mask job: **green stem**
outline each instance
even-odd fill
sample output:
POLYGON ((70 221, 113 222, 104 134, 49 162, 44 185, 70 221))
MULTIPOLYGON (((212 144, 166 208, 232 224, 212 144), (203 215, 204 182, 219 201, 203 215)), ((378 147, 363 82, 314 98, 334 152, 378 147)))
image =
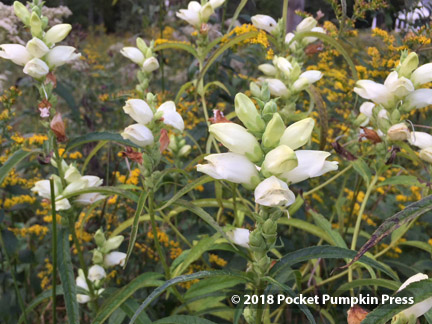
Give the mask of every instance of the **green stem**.
POLYGON ((57 321, 56 316, 56 289, 57 267, 57 226, 56 217, 55 194, 54 181, 51 177, 50 182, 51 201, 52 223, 52 320, 53 324, 56 324, 57 321))
POLYGON ((24 320, 26 324, 28 324, 26 313, 26 309, 20 292, 18 286, 15 275, 14 269, 12 269, 12 264, 9 256, 7 252, 6 246, 3 239, 2 232, 3 228, 1 226, 0 228, 0 242, 4 250, 4 254, 6 261, 9 265, 11 268, 11 274, 13 281, 15 291, 18 298, 18 302, 22 311, 24 315, 24 320))
MULTIPOLYGON (((369 197, 377 182, 379 177, 379 172, 377 171, 371 182, 368 187, 362 203, 359 211, 357 215, 357 218, 354 230, 353 237, 351 244, 351 250, 356 250, 356 247, 358 238, 360 231, 362 216, 366 207, 369 197)), ((353 278, 353 272, 352 267, 349 267, 348 272, 348 282, 352 282, 353 278)), ((352 293, 353 295, 353 290, 352 293)))
POLYGON ((288 8, 288 0, 284 0, 283 3, 283 19, 284 27, 284 31, 283 35, 285 36, 287 33, 287 24, 288 8))
POLYGON ((318 191, 335 180, 346 172, 350 169, 352 168, 352 164, 351 164, 342 170, 331 178, 326 181, 318 186, 308 191, 303 194, 303 197, 307 196, 317 191, 318 191))

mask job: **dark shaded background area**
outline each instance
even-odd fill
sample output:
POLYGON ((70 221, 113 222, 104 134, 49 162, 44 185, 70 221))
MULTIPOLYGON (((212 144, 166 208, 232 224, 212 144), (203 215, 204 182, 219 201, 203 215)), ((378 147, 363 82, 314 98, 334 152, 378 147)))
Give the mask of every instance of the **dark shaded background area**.
MULTIPOLYGON (((111 0, 47 0, 45 4, 49 7, 64 5, 69 7, 74 15, 68 18, 68 23, 79 24, 86 28, 90 26, 103 24, 106 28, 108 32, 121 32, 125 31, 136 32, 151 25, 157 24, 160 14, 166 15, 165 0, 119 0, 114 6, 111 0)), ((249 0, 239 19, 249 20, 249 17, 257 13, 266 14, 276 18, 281 16, 282 6, 282 0, 249 0)), ((378 13, 370 13, 365 21, 359 21, 357 27, 362 28, 369 27, 372 19, 374 15, 379 14, 382 28, 392 28, 393 23, 396 12, 406 7, 411 5, 410 0, 390 0, 388 8, 378 13)), ((326 20, 333 20, 334 16, 333 11, 329 2, 321 0, 299 0, 296 2, 304 2, 304 10, 310 13, 315 14, 319 9, 323 12, 326 20)), ((241 0, 229 0, 226 6, 226 17, 231 17, 241 0)), ((169 0, 170 7, 176 10, 180 8, 187 7, 188 0, 169 0)), ((353 1, 347 1, 348 11, 348 16, 351 14, 353 1)), ((12 4, 14 0, 3 0, 2 2, 6 4, 12 4)), ((292 0, 289 2, 292 4, 296 1, 292 0)))

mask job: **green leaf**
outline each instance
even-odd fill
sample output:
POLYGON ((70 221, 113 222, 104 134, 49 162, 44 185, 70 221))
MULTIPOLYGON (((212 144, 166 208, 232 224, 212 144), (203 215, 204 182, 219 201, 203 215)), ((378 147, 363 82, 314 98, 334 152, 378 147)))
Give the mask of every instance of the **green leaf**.
MULTIPOLYGON (((407 304, 400 303, 402 304, 395 303, 391 304, 387 301, 388 302, 376 308, 371 312, 367 316, 361 323, 364 324, 385 324, 401 311, 412 306, 412 304, 406 303, 407 304)), ((427 279, 419 282, 415 282, 409 285, 404 289, 392 297, 398 297, 407 299, 411 297, 414 299, 414 303, 416 304, 429 298, 432 297, 432 279, 427 279)))
POLYGON ((41 151, 39 150, 33 150, 29 151, 21 149, 19 149, 11 155, 8 159, 0 168, 0 185, 1 185, 6 177, 13 168, 20 162, 27 157, 33 154, 37 153, 41 153, 41 151))
POLYGON ((368 166, 364 160, 360 158, 359 158, 356 160, 351 162, 355 170, 364 180, 367 186, 369 186, 371 178, 371 174, 370 170, 368 166))
MULTIPOLYGON (((263 279, 285 291, 289 296, 294 298, 298 296, 290 287, 286 285, 281 283, 270 277, 264 277, 263 279)), ((305 314, 308 319, 310 323, 314 324, 316 323, 313 316, 307 306, 301 303, 298 305, 301 311, 305 314)))
POLYGON ((384 279, 374 279, 370 278, 368 279, 360 279, 345 283, 340 286, 336 291, 335 296, 339 296, 345 291, 355 288, 369 286, 378 286, 386 288, 394 291, 398 290, 401 284, 399 281, 396 281, 384 279))
POLYGON ((208 82, 204 87, 204 93, 206 93, 206 92, 210 86, 215 86, 220 88, 226 92, 230 97, 231 95, 229 91, 225 85, 222 82, 218 81, 208 82))
POLYGON ((197 186, 205 184, 205 183, 213 181, 213 179, 206 175, 201 177, 200 177, 192 182, 190 183, 189 183, 180 190, 170 199, 162 206, 156 209, 157 212, 166 208, 175 202, 180 198, 197 187, 197 186))
POLYGON ((182 95, 186 90, 194 85, 193 81, 189 81, 182 85, 177 94, 175 98, 175 102, 177 105, 182 95))
POLYGON ((213 271, 201 271, 193 274, 176 277, 167 281, 162 285, 155 289, 144 301, 136 311, 129 324, 133 324, 140 313, 146 309, 149 304, 159 296, 167 289, 175 284, 208 277, 223 276, 232 276, 244 278, 249 281, 249 278, 242 273, 238 273, 222 270, 217 270, 213 271))
POLYGON ((90 133, 73 139, 69 141, 67 145, 65 151, 69 151, 74 148, 90 142, 96 142, 103 141, 114 142, 132 147, 139 148, 140 147, 130 141, 123 138, 119 133, 101 132, 93 132, 95 133, 90 133))
POLYGON ((419 241, 407 241, 403 242, 398 242, 398 246, 408 246, 417 248, 425 251, 430 254, 432 254, 432 246, 429 244, 425 242, 419 241))
POLYGON ((98 143, 96 147, 94 147, 90 153, 88 155, 85 160, 81 169, 81 174, 85 174, 85 170, 88 164, 95 154, 104 146, 109 142, 107 141, 102 141, 98 143))
POLYGON ((161 281, 162 275, 158 273, 149 272, 141 275, 136 278, 112 295, 103 303, 98 312, 92 323, 93 324, 101 324, 105 322, 111 315, 118 308, 127 300, 138 290, 142 288, 149 287, 156 287, 164 283, 161 281))
POLYGON ((135 242, 137 237, 139 221, 142 212, 145 206, 145 204, 147 197, 147 192, 143 191, 142 190, 136 209, 135 214, 133 218, 133 223, 131 232, 131 236, 129 242, 126 259, 123 268, 125 268, 135 245, 135 242))
POLYGON ((372 235, 370 239, 362 246, 352 261, 342 268, 348 267, 355 262, 371 248, 380 242, 384 238, 398 228, 403 225, 431 210, 432 210, 432 194, 414 203, 407 206, 406 208, 385 220, 372 235))
POLYGON ((189 266, 192 263, 201 257, 202 254, 207 251, 213 246, 215 241, 219 235, 215 235, 213 236, 200 239, 197 244, 192 247, 191 249, 183 251, 183 253, 188 253, 184 259, 172 272, 172 276, 175 277, 181 275, 189 266))
POLYGON ((376 185, 376 187, 383 186, 391 185, 392 186, 400 185, 415 186, 422 186, 418 180, 417 177, 408 175, 401 175, 397 176, 394 176, 381 182, 376 185))
POLYGON ((243 278, 228 276, 224 276, 222 277, 218 277, 208 278, 201 280, 190 287, 186 292, 184 296, 185 299, 188 300, 192 299, 208 294, 228 288, 231 288, 239 284, 244 284, 248 281, 243 278))
POLYGON ((214 218, 203 209, 202 208, 195 205, 191 202, 180 199, 178 199, 174 204, 173 202, 174 205, 183 207, 200 217, 203 220, 212 227, 218 232, 237 250, 239 250, 232 243, 224 231, 214 219, 214 218))
POLYGON ((216 323, 200 317, 185 315, 173 315, 175 316, 170 316, 153 322, 153 324, 216 324, 216 323))
POLYGON ((242 9, 243 9, 247 2, 247 0, 241 0, 240 4, 237 7, 235 11, 233 17, 232 15, 231 20, 227 33, 229 33, 234 25, 235 21, 236 22, 239 15, 242 9))
POLYGON ((334 245, 344 248, 348 248, 340 233, 332 229, 331 224, 324 216, 320 214, 309 208, 307 211, 311 214, 314 219, 314 222, 330 236, 332 240, 334 245))
POLYGON ((73 324, 80 324, 78 303, 77 301, 75 280, 73 270, 73 265, 71 259, 69 241, 69 231, 65 228, 61 228, 58 234, 58 238, 57 242, 58 246, 57 250, 58 252, 58 266, 59 272, 64 294, 65 305, 68 318, 68 323, 73 324))
POLYGON ((333 241, 331 237, 322 229, 317 226, 312 224, 309 222, 300 219, 283 217, 278 220, 278 223, 281 224, 295 227, 313 235, 323 239, 325 241, 330 244, 333 244, 333 241))
POLYGON ((117 195, 131 200, 137 203, 139 199, 137 195, 129 190, 123 189, 121 187, 117 186, 116 187, 112 186, 102 186, 100 187, 94 187, 78 190, 62 196, 60 199, 66 198, 67 199, 86 193, 92 193, 96 192, 107 195, 117 195))
MULTIPOLYGON (((50 299, 52 296, 52 289, 50 289, 43 292, 34 298, 30 303, 26 305, 26 314, 29 314, 31 310, 32 310, 46 300, 50 299)), ((56 295, 59 296, 59 295, 63 295, 63 289, 61 286, 56 288, 56 295)), ((21 314, 18 320, 17 324, 20 324, 24 322, 24 314, 21 314)))
POLYGON ((190 45, 184 43, 172 42, 165 42, 154 47, 154 50, 155 52, 160 51, 166 49, 178 49, 186 51, 193 55, 196 58, 198 58, 198 54, 194 47, 193 47, 190 45))
MULTIPOLYGON (((120 307, 127 315, 130 318, 134 315, 135 311, 139 306, 138 302, 135 300, 131 298, 130 298, 124 302, 120 307)), ((143 312, 137 317, 136 322, 138 324, 149 324, 153 323, 151 321, 145 312, 143 312)))
MULTIPOLYGON (((314 246, 298 250, 287 254, 274 265, 270 272, 271 276, 274 277, 280 272, 290 267, 295 264, 313 259, 323 258, 321 259, 334 259, 353 258, 356 253, 355 251, 333 246, 314 246)), ((365 256, 360 257, 360 262, 382 271, 394 279, 398 280, 397 276, 394 271, 384 264, 365 256)))

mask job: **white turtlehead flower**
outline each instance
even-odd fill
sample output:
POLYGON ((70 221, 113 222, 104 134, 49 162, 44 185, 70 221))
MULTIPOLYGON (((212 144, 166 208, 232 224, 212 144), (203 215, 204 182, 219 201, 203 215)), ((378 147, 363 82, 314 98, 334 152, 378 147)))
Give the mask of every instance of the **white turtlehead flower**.
POLYGON ((271 34, 275 29, 277 27, 277 23, 272 17, 265 15, 256 15, 250 18, 253 24, 256 28, 265 30, 266 31, 271 34))
POLYGON ((279 142, 281 145, 285 145, 289 146, 293 151, 300 147, 306 144, 310 139, 314 127, 315 121, 311 118, 306 118, 294 123, 286 128, 279 142))
POLYGON ((88 279, 93 282, 99 280, 101 280, 106 277, 106 273, 104 269, 104 268, 99 265, 94 265, 89 269, 88 274, 88 279))
POLYGON ((295 152, 291 148, 286 145, 280 145, 266 154, 264 161, 262 164, 262 170, 265 175, 271 174, 272 175, 279 175, 283 173, 287 172, 295 168, 298 164, 297 158, 295 152))
POLYGON ((210 0, 209 2, 214 10, 215 9, 216 9, 223 5, 225 2, 225 0, 210 0))
MULTIPOLYGON (((79 276, 76 279, 76 286, 85 290, 85 291, 89 291, 89 288, 86 281, 83 277, 79 276)), ((81 294, 77 294, 77 301, 82 304, 87 303, 89 300, 90 302, 90 297, 87 295, 81 294)))
POLYGON ((315 70, 310 70, 306 71, 301 74, 300 74, 299 78, 305 78, 308 80, 309 84, 312 84, 316 82, 321 79, 323 75, 322 72, 315 70))
POLYGON ((33 58, 32 57, 28 52, 27 49, 23 45, 15 44, 3 44, 1 45, 0 46, 0 57, 6 59, 10 60, 16 64, 22 66, 23 66, 29 61, 33 58))
POLYGON ((291 51, 294 51, 297 45, 297 41, 294 41, 291 43, 292 39, 296 36, 292 33, 290 32, 286 34, 285 39, 285 44, 288 45, 290 44, 289 48, 290 48, 291 51))
POLYGON ((371 118, 373 113, 373 109, 375 106, 375 104, 371 102, 364 102, 360 107, 359 109, 361 113, 365 115, 366 117, 371 118))
POLYGON ((292 66, 292 65, 286 58, 282 57, 276 57, 273 59, 273 63, 275 67, 281 71, 284 75, 288 77, 290 74, 293 67, 292 66))
POLYGON ((180 114, 176 111, 176 107, 174 102, 172 101, 167 101, 162 104, 157 110, 158 112, 162 112, 163 122, 167 125, 171 126, 181 132, 183 132, 184 128, 184 123, 183 119, 180 114))
POLYGON ((416 87, 432 81, 432 63, 428 63, 421 66, 414 70, 411 75, 410 79, 412 82, 416 87))
POLYGON ((365 99, 372 100, 374 103, 379 104, 387 105, 391 103, 393 98, 392 94, 388 91, 387 87, 382 84, 369 80, 360 80, 356 82, 356 87, 354 87, 354 92, 360 96, 365 99))
POLYGON ((65 210, 67 210, 71 208, 71 205, 68 199, 62 197, 64 196, 60 195, 58 196, 56 196, 55 207, 56 205, 56 211, 65 210))
POLYGON ((416 132, 412 132, 410 137, 408 138, 408 142, 412 145, 419 147, 421 149, 427 148, 428 147, 432 147, 432 135, 428 134, 429 133, 414 131, 416 132))
POLYGON ((106 198, 105 196, 100 194, 101 193, 85 193, 87 194, 82 194, 78 196, 75 200, 76 203, 83 205, 90 205, 100 200, 102 200, 106 198))
POLYGON ((229 181, 234 183, 243 184, 249 187, 253 187, 259 177, 258 172, 255 165, 243 155, 235 153, 222 153, 218 154, 213 154, 209 155, 204 158, 209 163, 205 164, 197 164, 197 171, 204 173, 216 179, 229 181))
POLYGON ((393 141, 406 140, 411 136, 410 132, 406 124, 404 123, 400 123, 392 126, 388 129, 387 134, 388 138, 393 141))
POLYGON ((235 229, 230 231, 226 233, 228 237, 234 244, 247 248, 249 248, 249 241, 250 231, 247 229, 241 228, 237 228, 235 229))
MULTIPOLYGON (((432 308, 432 296, 420 302, 415 304, 399 313, 396 317, 405 317, 406 320, 413 318, 415 319, 423 315, 427 312, 432 308)), ((417 282, 428 279, 428 275, 421 273, 415 274, 417 275, 412 276, 405 281, 400 287, 397 292, 401 291, 411 284, 417 282)))
POLYGON ((123 266, 125 263, 126 257, 126 253, 120 252, 114 251, 116 252, 111 252, 105 255, 104 259, 104 263, 105 267, 112 267, 118 265, 123 266))
POLYGON ((124 112, 127 114, 138 123, 144 125, 148 124, 153 118, 153 113, 151 109, 147 103, 143 100, 139 99, 129 99, 123 107, 124 112))
POLYGON ((283 181, 274 176, 272 176, 264 180, 255 188, 254 194, 255 198, 255 202, 261 205, 270 207, 281 206, 288 206, 295 202, 295 196, 293 192, 289 189, 287 184, 283 181))
POLYGON ((417 109, 425 107, 432 104, 432 89, 419 89, 410 93, 405 99, 405 103, 407 107, 408 110, 417 109))
POLYGON ((308 17, 304 19, 297 25, 296 30, 296 32, 305 32, 310 31, 316 26, 318 22, 312 17, 308 17))
POLYGON ((46 33, 44 37, 45 42, 48 44, 54 44, 60 42, 65 39, 67 35, 68 35, 72 28, 73 27, 69 24, 57 24, 49 29, 46 33))
POLYGON ((132 61, 140 66, 142 66, 144 62, 145 58, 144 55, 138 48, 134 47, 124 47, 120 52, 121 54, 132 61))
POLYGON ((148 73, 150 73, 158 69, 159 68, 159 64, 156 58, 154 57, 150 57, 145 60, 143 64, 143 70, 148 73))
POLYGON ((188 5, 188 9, 180 9, 176 14, 177 17, 187 22, 191 25, 197 27, 195 28, 200 28, 201 24, 206 23, 210 17, 214 12, 214 10, 222 5, 226 0, 211 0, 203 6, 197 1, 191 1, 188 5))
MULTIPOLYGON (((51 199, 50 181, 48 180, 40 180, 35 183, 34 187, 31 188, 31 191, 38 194, 40 196, 47 199, 51 199)), ((58 195, 61 188, 59 188, 58 184, 54 183, 54 196, 58 195)))
POLYGON ((78 181, 81 179, 81 174, 77 168, 72 164, 68 166, 64 174, 64 177, 67 183, 69 184, 73 182, 78 181))
POLYGON ((142 147, 145 146, 153 144, 154 140, 154 137, 151 131, 146 126, 139 124, 134 124, 125 128, 122 134, 120 135, 125 139, 127 139, 131 141, 135 144, 142 147))
POLYGON ((288 182, 293 183, 297 183, 306 180, 306 179, 320 176, 330 171, 338 170, 338 162, 334 161, 325 161, 331 154, 325 151, 305 150, 298 150, 295 151, 298 161, 298 166, 289 172, 283 173, 280 177, 288 182))
POLYGON ((285 96, 289 93, 288 89, 284 83, 278 79, 272 78, 264 78, 266 79, 262 79, 262 81, 267 82, 269 89, 270 93, 274 96, 281 97, 285 96))
POLYGON ((46 60, 49 66, 54 67, 58 67, 77 59, 82 55, 79 53, 75 53, 75 48, 71 46, 57 46, 52 49, 49 52, 46 57, 46 60))
POLYGON ((258 66, 258 69, 267 76, 275 76, 277 72, 276 68, 271 64, 266 63, 258 66))
MULTIPOLYGON (((315 37, 304 37, 303 39, 305 43, 309 44, 314 42, 319 38, 315 37)), ((322 33, 325 34, 325 30, 321 27, 315 27, 310 30, 312 32, 322 33)))
POLYGON ((429 147, 421 149, 419 153, 419 157, 423 160, 429 163, 432 163, 432 147, 429 147))
POLYGON ((384 85, 397 99, 401 99, 403 98, 414 90, 414 86, 410 80, 404 77, 398 77, 398 73, 396 71, 392 71, 387 77, 384 83, 384 85))
POLYGON ((210 125, 209 132, 220 142, 231 151, 235 153, 242 154, 248 156, 253 162, 257 162, 261 159, 263 154, 257 139, 242 126, 234 123, 219 123, 210 125))
POLYGON ((27 42, 26 47, 27 50, 30 55, 34 58, 40 58, 47 54, 49 52, 49 48, 48 47, 41 39, 34 37, 34 38, 27 42))
POLYGON ((36 79, 40 79, 46 76, 49 72, 49 68, 47 64, 43 61, 42 60, 37 58, 33 58, 25 64, 23 71, 24 73, 29 75, 36 79))

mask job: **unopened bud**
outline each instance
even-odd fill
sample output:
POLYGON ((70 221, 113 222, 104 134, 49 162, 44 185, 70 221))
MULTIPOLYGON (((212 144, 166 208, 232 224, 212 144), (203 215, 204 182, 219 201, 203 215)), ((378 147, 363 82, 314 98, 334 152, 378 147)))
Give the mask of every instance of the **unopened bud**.
POLYGON ((399 77, 404 77, 408 78, 410 77, 412 72, 418 67, 419 61, 418 55, 414 52, 411 52, 401 63, 399 67, 398 73, 399 77))
POLYGON ((21 2, 17 1, 15 1, 13 5, 15 14, 25 25, 29 25, 30 17, 31 16, 29 11, 21 2))
POLYGON ((263 145, 267 148, 271 148, 276 147, 279 143, 279 141, 285 130, 285 125, 281 117, 278 113, 274 113, 272 118, 268 124, 267 125, 263 135, 262 140, 263 145))

